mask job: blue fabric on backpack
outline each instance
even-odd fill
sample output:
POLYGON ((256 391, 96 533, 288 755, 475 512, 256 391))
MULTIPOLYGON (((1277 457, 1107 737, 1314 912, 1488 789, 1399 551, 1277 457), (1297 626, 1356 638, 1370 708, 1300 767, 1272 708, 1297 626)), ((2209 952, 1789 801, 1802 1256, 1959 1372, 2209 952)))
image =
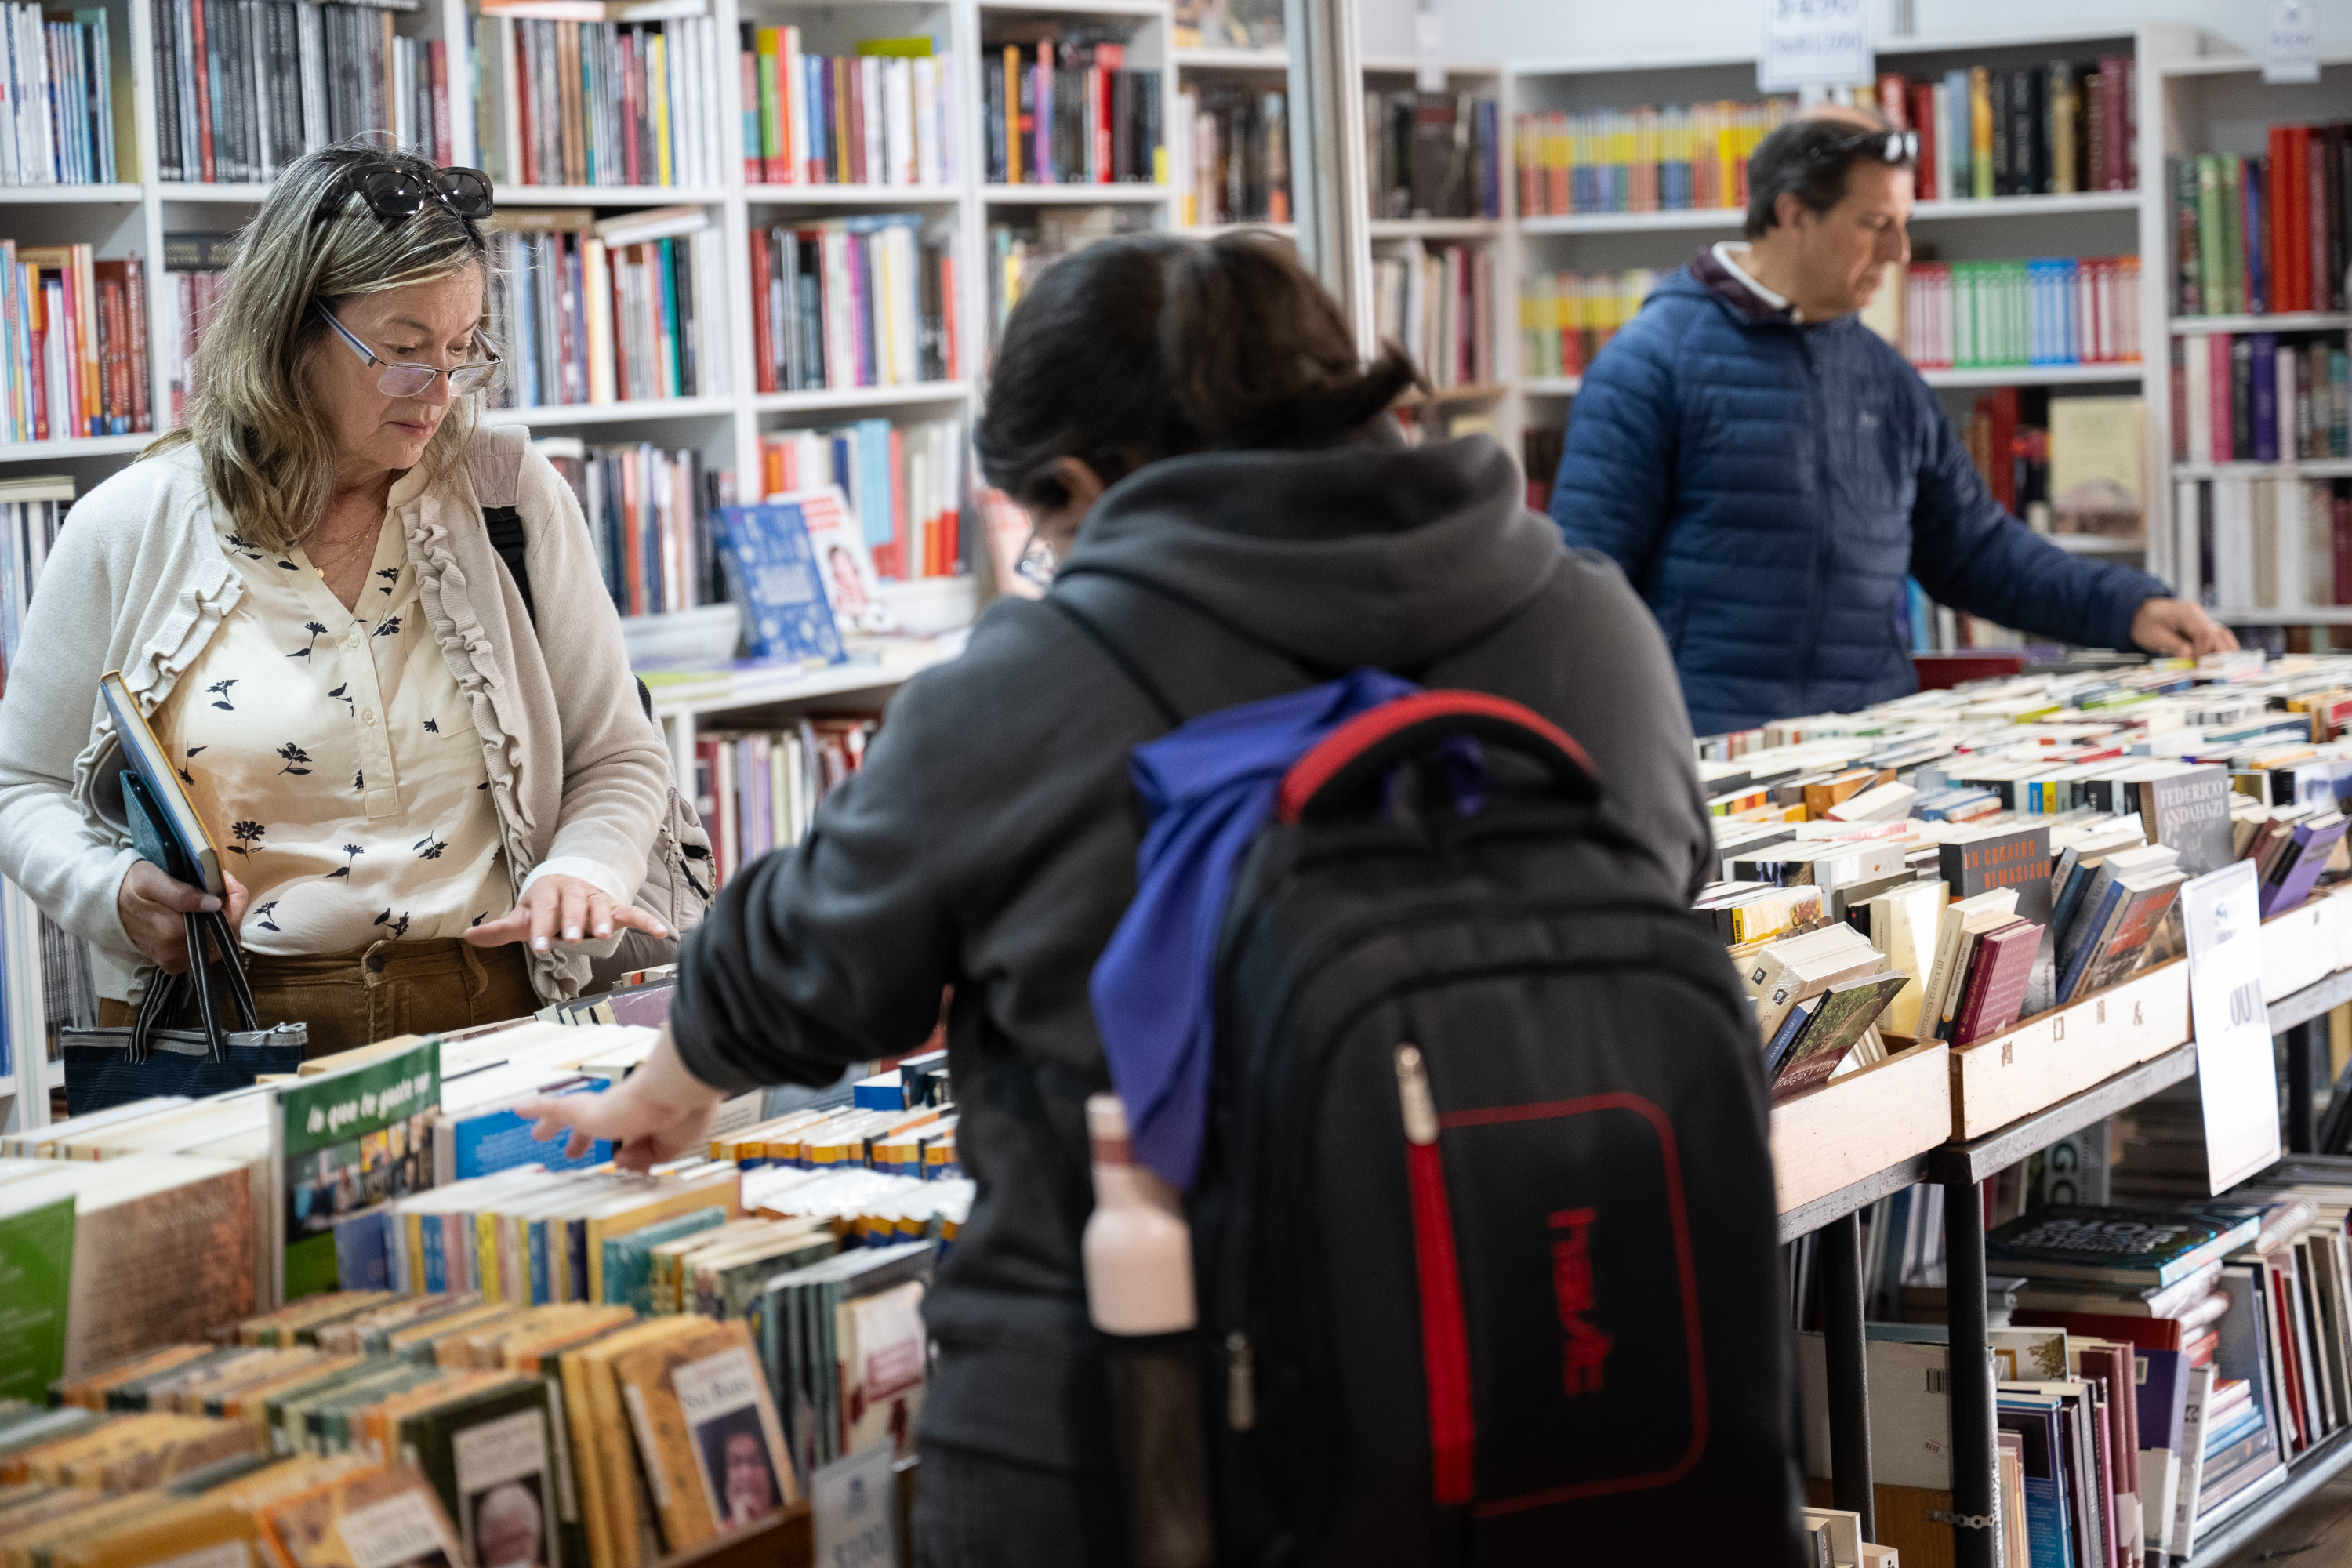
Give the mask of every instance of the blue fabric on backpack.
POLYGON ((1364 668, 1339 680, 1206 714, 1134 751, 1131 775, 1150 813, 1150 825, 1138 854, 1138 891, 1091 973, 1089 994, 1113 1083, 1125 1103, 1132 1148, 1139 1160, 1180 1190, 1189 1190, 1197 1169, 1203 1137, 1214 1030, 1213 984, 1217 936, 1234 872, 1249 842, 1273 816, 1281 780, 1293 764, 1338 725, 1367 710, 1422 689, 1416 683, 1364 668))

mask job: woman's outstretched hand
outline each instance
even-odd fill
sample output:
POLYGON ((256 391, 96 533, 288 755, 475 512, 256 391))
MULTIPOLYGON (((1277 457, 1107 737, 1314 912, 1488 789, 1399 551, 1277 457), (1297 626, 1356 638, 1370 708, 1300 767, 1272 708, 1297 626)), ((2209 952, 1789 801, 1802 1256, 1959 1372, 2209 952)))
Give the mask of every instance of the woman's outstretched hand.
POLYGON ((579 1158, 596 1142, 604 1139, 615 1144, 614 1163, 623 1169, 642 1172, 656 1164, 677 1159, 704 1143, 713 1112, 726 1095, 694 1078, 679 1058, 667 1026, 646 1061, 623 1082, 603 1092, 535 1097, 516 1106, 518 1115, 535 1120, 533 1138, 545 1142, 568 1133, 566 1158, 579 1158))
POLYGON ((466 931, 466 940, 475 946, 488 947, 526 941, 538 952, 548 952, 553 940, 574 942, 610 937, 615 926, 638 930, 658 938, 668 936, 667 926, 651 913, 632 904, 615 903, 609 895, 581 878, 551 873, 533 883, 520 902, 505 915, 466 931))

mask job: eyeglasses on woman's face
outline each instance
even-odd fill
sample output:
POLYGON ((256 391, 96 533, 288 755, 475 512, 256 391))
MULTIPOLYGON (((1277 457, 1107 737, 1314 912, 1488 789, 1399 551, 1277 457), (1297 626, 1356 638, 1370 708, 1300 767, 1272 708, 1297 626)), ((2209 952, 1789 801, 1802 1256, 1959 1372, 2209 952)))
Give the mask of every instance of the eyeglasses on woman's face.
POLYGON ((385 395, 397 398, 416 398, 425 394, 436 377, 447 375, 452 395, 463 395, 486 389, 496 376, 502 362, 495 348, 478 328, 471 333, 472 344, 484 356, 448 370, 419 363, 402 363, 386 361, 342 324, 333 312, 322 303, 318 306, 319 312, 338 335, 369 365, 383 368, 376 388, 385 395))

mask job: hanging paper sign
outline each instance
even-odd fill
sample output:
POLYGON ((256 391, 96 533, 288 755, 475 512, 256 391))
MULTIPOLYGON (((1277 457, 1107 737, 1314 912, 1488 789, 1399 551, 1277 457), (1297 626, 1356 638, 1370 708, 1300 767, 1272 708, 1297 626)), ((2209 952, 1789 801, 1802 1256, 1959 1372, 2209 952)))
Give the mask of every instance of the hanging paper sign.
POLYGON ((2189 956, 2191 1016, 2196 1042, 2210 1193, 2218 1194, 2281 1158, 2275 1067, 2263 981, 2258 880, 2252 862, 2241 860, 2185 884, 2180 894, 2189 956))
POLYGON ((1443 56, 1443 25, 1441 16, 1433 10, 1424 9, 1416 13, 1414 19, 1414 53, 1417 89, 1423 92, 1442 92, 1447 86, 1447 73, 1443 56))
POLYGON ((1865 0, 1764 0, 1763 46, 1759 67, 1759 87, 1765 92, 1789 92, 1811 86, 1862 85, 1873 82, 1874 68, 1865 0))
POLYGON ((2269 84, 2314 83, 2320 76, 2316 11, 2318 0, 2270 0, 2263 70, 2263 80, 2269 84))

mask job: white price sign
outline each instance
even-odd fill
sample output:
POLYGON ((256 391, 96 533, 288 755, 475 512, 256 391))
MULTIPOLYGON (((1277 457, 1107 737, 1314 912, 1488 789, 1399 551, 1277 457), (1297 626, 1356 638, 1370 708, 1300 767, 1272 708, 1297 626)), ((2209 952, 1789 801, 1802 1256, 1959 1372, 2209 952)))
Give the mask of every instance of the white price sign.
POLYGON ((2270 0, 2263 70, 2264 82, 2273 84, 2316 82, 2319 79, 2316 8, 2318 0, 2270 0))
POLYGON ((1414 56, 1417 89, 1423 92, 1443 92, 1447 85, 1447 73, 1444 55, 1442 18, 1433 10, 1423 9, 1414 16, 1414 56))
POLYGON ((1874 80, 1874 63, 1865 0, 1764 0, 1763 47, 1759 67, 1759 89, 1768 92, 1787 92, 1811 86, 1863 85, 1874 80))
POLYGON ((896 1568, 898 1500, 893 1444, 886 1439, 816 1470, 810 1487, 814 1538, 814 1560, 819 1568, 896 1568))
POLYGON ((2239 861, 2185 884, 2180 896, 2189 955, 2191 1016, 2196 1040, 2210 1192, 2216 1195, 2277 1161, 2281 1155, 2275 1070, 2270 1026, 2263 994, 2257 876, 2252 861, 2239 861))

